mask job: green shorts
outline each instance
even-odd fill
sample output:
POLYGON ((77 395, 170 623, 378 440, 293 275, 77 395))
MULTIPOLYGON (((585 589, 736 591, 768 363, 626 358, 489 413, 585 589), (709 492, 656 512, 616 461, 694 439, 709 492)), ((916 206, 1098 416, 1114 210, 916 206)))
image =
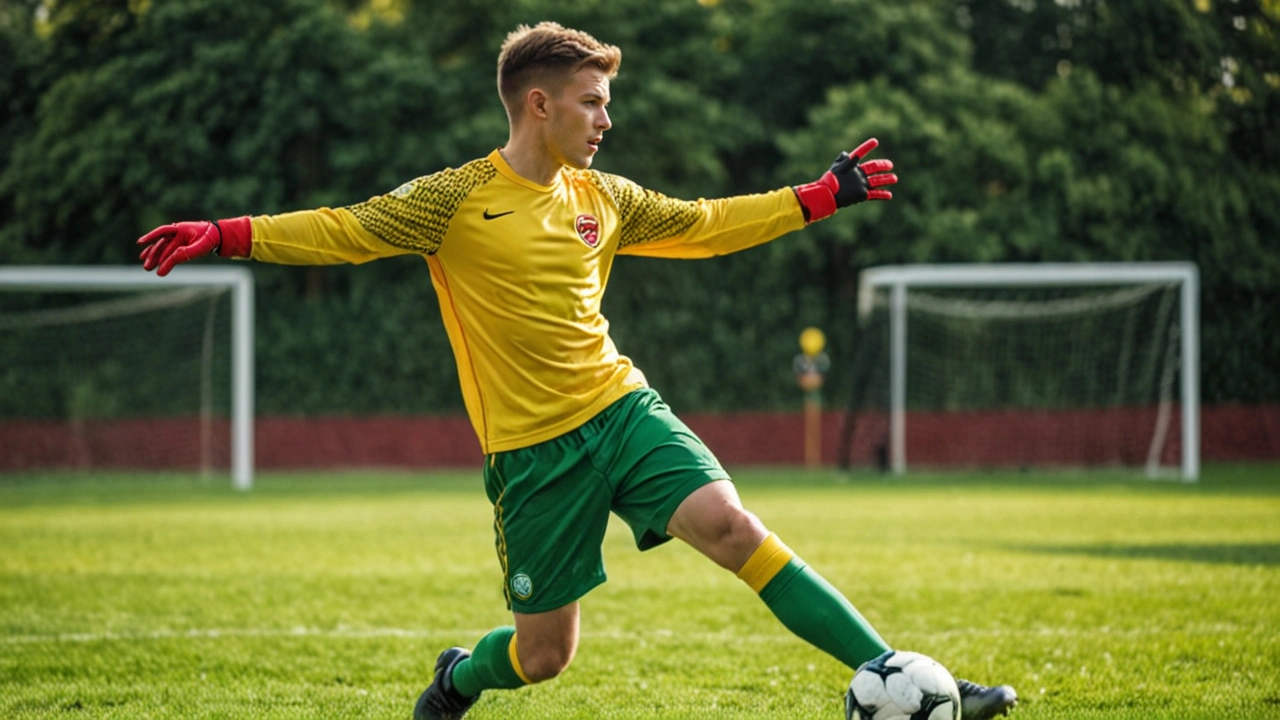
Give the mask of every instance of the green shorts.
POLYGON ((494 509, 495 544, 504 575, 504 589, 509 609, 523 613, 545 612, 572 603, 606 580, 601 548, 611 510, 632 529, 638 549, 646 550, 670 540, 665 528, 679 504, 700 486, 730 477, 712 453, 651 389, 640 389, 627 394, 576 430, 540 444, 489 456, 484 470, 486 490, 494 509))

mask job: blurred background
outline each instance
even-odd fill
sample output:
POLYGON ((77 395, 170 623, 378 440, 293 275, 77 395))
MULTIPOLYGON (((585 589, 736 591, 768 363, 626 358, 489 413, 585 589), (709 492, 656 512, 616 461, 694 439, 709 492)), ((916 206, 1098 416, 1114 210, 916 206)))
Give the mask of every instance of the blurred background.
MULTIPOLYGON (((857 401, 853 367, 860 345, 856 309, 859 272, 871 266, 906 263, 1189 261, 1201 272, 1201 396, 1206 408, 1245 408, 1266 455, 1279 446, 1280 360, 1280 0, 833 0, 419 0, 278 0, 7 0, 0 4, 0 265, 136 264, 135 238, 163 222, 350 205, 426 174, 482 156, 506 141, 506 120, 495 89, 496 52, 517 24, 556 19, 624 49, 610 109, 614 124, 594 165, 669 195, 691 199, 761 191, 815 179, 838 152, 874 136, 902 178, 891 203, 871 203, 754 251, 694 263, 619 258, 605 304, 615 340, 681 414, 768 418, 798 413, 802 401, 791 370, 798 332, 809 325, 825 329, 832 366, 824 392, 830 413, 857 401)), ((252 265, 257 291, 256 408, 262 417, 460 417, 461 395, 428 274, 420 258, 398 258, 362 267, 298 268, 252 265)), ((149 362, 115 368, 91 388, 54 378, 50 403, 119 409, 132 401, 111 395, 148 382, 149 362)), ((0 410, 5 418, 41 416, 33 372, 0 373, 0 410)), ((142 344, 155 367, 178 361, 143 328, 113 330, 102 342, 142 344)), ((48 301, 10 298, 19 311, 48 301)))

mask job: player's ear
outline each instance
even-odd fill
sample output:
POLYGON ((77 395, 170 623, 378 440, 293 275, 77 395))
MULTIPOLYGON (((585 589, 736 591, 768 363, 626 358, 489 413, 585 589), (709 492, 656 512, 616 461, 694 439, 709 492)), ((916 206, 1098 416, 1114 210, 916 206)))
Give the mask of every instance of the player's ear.
POLYGON ((547 115, 547 107, 549 100, 548 95, 541 89, 536 87, 529 90, 525 98, 526 108, 531 116, 542 119, 546 119, 547 115))

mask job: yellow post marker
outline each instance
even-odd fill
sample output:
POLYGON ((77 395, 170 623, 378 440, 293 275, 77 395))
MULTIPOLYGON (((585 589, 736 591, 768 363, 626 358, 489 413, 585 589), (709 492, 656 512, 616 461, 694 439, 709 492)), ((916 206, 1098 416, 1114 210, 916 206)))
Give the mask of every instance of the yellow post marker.
POLYGON ((809 327, 800 332, 799 343, 802 353, 796 356, 793 365, 799 387, 804 391, 804 455, 806 467, 815 468, 821 465, 821 396, 820 391, 823 384, 824 374, 829 368, 829 360, 823 351, 826 341, 824 333, 816 327, 809 327))
POLYGON ((811 358, 816 357, 821 354, 825 348, 826 339, 824 333, 819 329, 815 327, 808 327, 801 332, 799 340, 800 347, 805 355, 811 358))

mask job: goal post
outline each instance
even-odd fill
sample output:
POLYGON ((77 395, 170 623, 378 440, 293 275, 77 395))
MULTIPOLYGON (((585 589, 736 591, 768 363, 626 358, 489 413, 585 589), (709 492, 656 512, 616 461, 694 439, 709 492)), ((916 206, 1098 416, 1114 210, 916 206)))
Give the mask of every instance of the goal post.
MULTIPOLYGON (((133 266, 0 266, 0 293, 124 294, 135 293, 139 299, 126 298, 118 302, 100 303, 88 308, 27 309, 8 318, 0 311, 0 331, 51 325, 71 326, 73 333, 84 334, 83 328, 120 314, 137 314, 169 304, 186 303, 183 312, 191 312, 189 303, 205 290, 211 295, 228 295, 230 299, 230 392, 229 413, 230 469, 234 488, 248 491, 253 485, 254 361, 253 339, 254 294, 252 274, 247 268, 225 267, 183 267, 162 278, 133 266), (170 295, 147 299, 166 290, 170 295)), ((186 324, 199 326, 204 350, 199 361, 203 377, 178 379, 181 383, 198 384, 203 395, 210 392, 211 357, 213 306, 201 312, 201 322, 186 324)), ((75 352, 79 337, 75 334, 56 340, 58 351, 75 352)), ((134 368, 138 374, 158 371, 152 367, 134 368)))
MULTIPOLYGON (((1173 392, 1178 394, 1181 448, 1178 472, 1187 483, 1198 479, 1200 459, 1199 406, 1199 273, 1194 263, 1158 262, 1154 263, 1080 263, 908 265, 874 267, 860 274, 859 321, 865 325, 875 312, 886 326, 888 375, 887 421, 889 466, 896 475, 906 471, 908 460, 908 418, 913 404, 910 394, 913 336, 926 317, 942 318, 939 333, 957 333, 937 342, 963 345, 993 325, 1009 326, 1001 332, 1017 335, 1021 323, 1090 315, 1088 336, 1083 336, 1074 344, 1114 349, 1123 357, 1112 360, 1112 366, 1128 364, 1136 351, 1130 337, 1103 342, 1096 339, 1103 333, 1118 335, 1136 332, 1135 305, 1159 291, 1166 296, 1145 313, 1151 324, 1174 323, 1167 332, 1154 327, 1146 355, 1154 383, 1147 392, 1158 392, 1146 463, 1149 474, 1156 474, 1169 429, 1173 392), (998 293, 1009 289, 1058 294, 1031 299, 1001 298, 998 293), (971 323, 965 331, 950 329, 960 322, 971 323), (1172 382, 1175 369, 1178 376, 1177 390, 1172 382), (1118 320, 1121 311, 1129 320, 1118 320)), ((1009 358, 991 359, 991 363, 1008 362, 1012 374, 1034 365, 1037 373, 1050 374, 1060 358, 1050 357, 1028 360, 1027 342, 1015 340, 1009 358)), ((1110 390, 1115 398, 1135 395, 1124 387, 1129 370, 1116 371, 1121 388, 1110 390)), ((987 384, 1010 385, 1020 382, 999 376, 987 384)), ((1070 332, 1057 324, 1045 333, 1060 334, 1070 332)), ((1021 383, 1025 386, 1045 382, 1039 377, 1021 383)), ((976 343, 989 342, 985 333, 976 343)), ((954 349, 933 350, 943 355, 954 349)), ((1111 374, 1099 370, 1095 376, 1111 374)))

